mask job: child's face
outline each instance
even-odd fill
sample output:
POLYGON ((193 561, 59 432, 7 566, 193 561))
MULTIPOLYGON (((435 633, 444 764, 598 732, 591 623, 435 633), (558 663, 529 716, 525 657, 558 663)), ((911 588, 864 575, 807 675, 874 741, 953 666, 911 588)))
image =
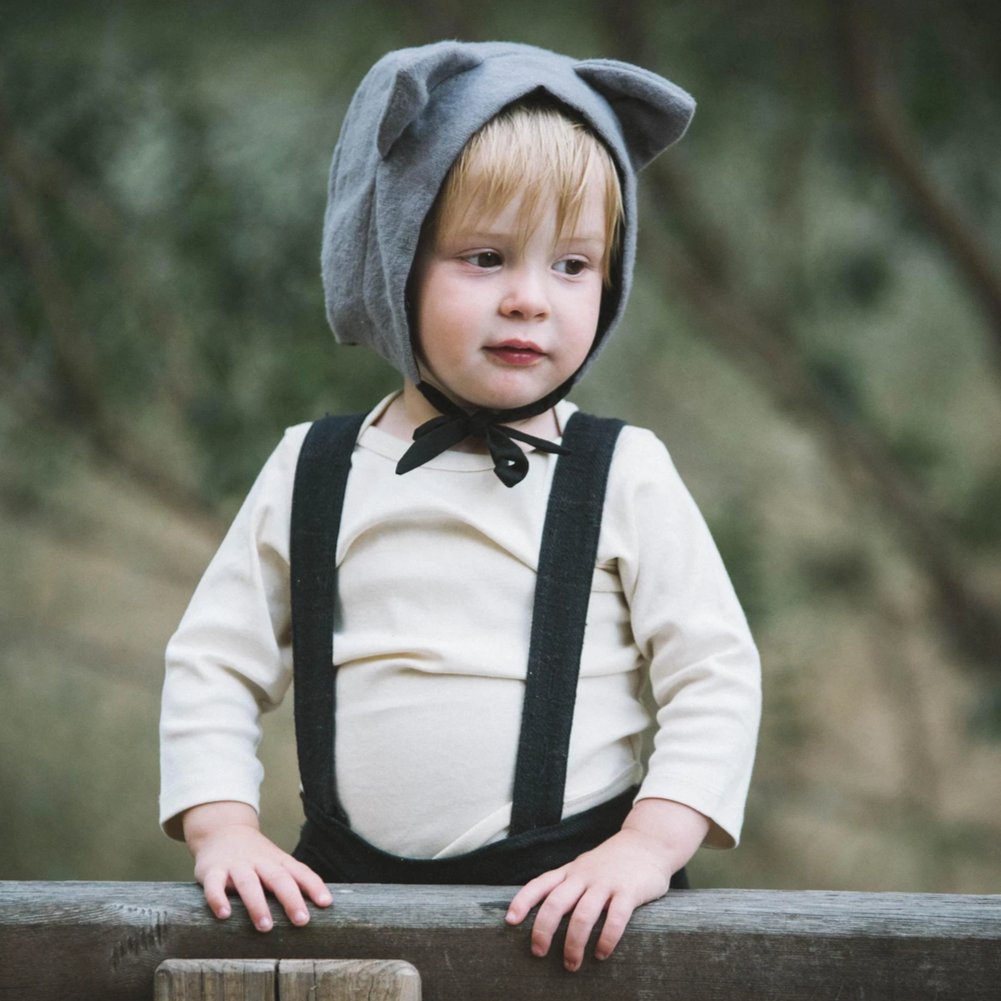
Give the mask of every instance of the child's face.
POLYGON ((602 261, 606 245, 603 183, 592 173, 575 231, 557 242, 555 201, 541 208, 542 220, 524 246, 519 239, 516 224, 519 195, 488 225, 471 212, 455 230, 441 235, 436 245, 422 250, 415 264, 416 314, 421 374, 463 406, 502 409, 523 406, 541 398, 568 379, 585 360, 596 334, 602 291, 602 261))

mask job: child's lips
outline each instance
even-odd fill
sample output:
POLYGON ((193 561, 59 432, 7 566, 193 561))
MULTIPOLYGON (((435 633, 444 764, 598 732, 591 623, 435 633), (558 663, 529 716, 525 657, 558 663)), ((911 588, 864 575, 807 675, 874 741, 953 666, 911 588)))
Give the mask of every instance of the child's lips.
POLYGON ((532 342, 513 340, 509 340, 497 345, 489 346, 485 349, 493 356, 509 364, 523 366, 533 364, 542 358, 545 354, 540 347, 532 342))

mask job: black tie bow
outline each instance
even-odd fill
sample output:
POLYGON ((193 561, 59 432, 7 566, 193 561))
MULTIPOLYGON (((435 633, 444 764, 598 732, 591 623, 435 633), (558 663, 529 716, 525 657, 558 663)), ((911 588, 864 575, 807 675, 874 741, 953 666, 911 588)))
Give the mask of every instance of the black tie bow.
POLYGON ((553 442, 530 435, 504 425, 542 414, 565 396, 571 387, 571 379, 543 398, 524 407, 497 411, 483 409, 469 415, 435 387, 423 381, 417 384, 417 389, 442 414, 415 428, 414 443, 397 463, 396 474, 403 474, 423 464, 469 437, 484 438, 494 463, 494 472, 505 486, 511 487, 523 480, 529 468, 527 456, 512 438, 522 441, 544 451, 561 455, 569 454, 569 450, 553 442))

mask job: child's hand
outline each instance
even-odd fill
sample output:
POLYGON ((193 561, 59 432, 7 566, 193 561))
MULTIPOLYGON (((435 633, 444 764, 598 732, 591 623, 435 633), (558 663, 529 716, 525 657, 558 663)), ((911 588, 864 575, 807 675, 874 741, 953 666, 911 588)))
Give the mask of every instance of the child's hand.
POLYGON ((183 822, 185 839, 195 859, 195 877, 203 886, 206 900, 217 917, 222 919, 230 917, 231 908, 226 892, 227 887, 234 888, 242 899, 256 928, 261 931, 269 931, 273 923, 263 889, 271 889, 294 925, 305 925, 310 919, 301 891, 305 890, 318 906, 328 906, 332 901, 331 895, 318 875, 278 847, 260 832, 256 811, 247 804, 235 802, 213 802, 194 807, 185 812, 183 822))
POLYGON ((513 899, 505 920, 518 925, 535 905, 544 900, 536 917, 532 934, 532 953, 538 956, 546 955, 561 918, 573 909, 565 940, 564 965, 572 972, 580 967, 588 938, 603 909, 608 913, 594 953, 599 960, 605 959, 615 948, 636 906, 659 898, 668 891, 671 875, 687 862, 703 840, 710 824, 706 817, 681 803, 660 799, 643 799, 634 806, 619 833, 565 866, 544 873, 527 883, 513 899))

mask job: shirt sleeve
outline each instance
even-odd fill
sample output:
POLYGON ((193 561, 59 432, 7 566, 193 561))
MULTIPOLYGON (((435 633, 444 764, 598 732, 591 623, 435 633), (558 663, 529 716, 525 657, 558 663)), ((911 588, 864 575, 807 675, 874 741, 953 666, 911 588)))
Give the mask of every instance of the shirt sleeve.
POLYGON ((728 848, 738 843, 752 768, 760 716, 760 662, 747 622, 707 526, 662 443, 649 431, 627 426, 621 434, 610 473, 611 527, 635 642, 648 665, 653 696, 657 706, 655 743, 637 799, 656 797, 682 802, 709 817, 712 823, 704 843, 707 847, 728 848))
POLYGON ((160 824, 169 836, 181 840, 180 813, 200 803, 227 800, 245 802, 257 810, 263 769, 255 753, 261 737, 260 714, 279 705, 291 681, 291 642, 289 592, 288 539, 292 488, 297 458, 309 424, 290 428, 266 463, 201 580, 176 632, 168 643, 160 722, 161 795, 160 824))

